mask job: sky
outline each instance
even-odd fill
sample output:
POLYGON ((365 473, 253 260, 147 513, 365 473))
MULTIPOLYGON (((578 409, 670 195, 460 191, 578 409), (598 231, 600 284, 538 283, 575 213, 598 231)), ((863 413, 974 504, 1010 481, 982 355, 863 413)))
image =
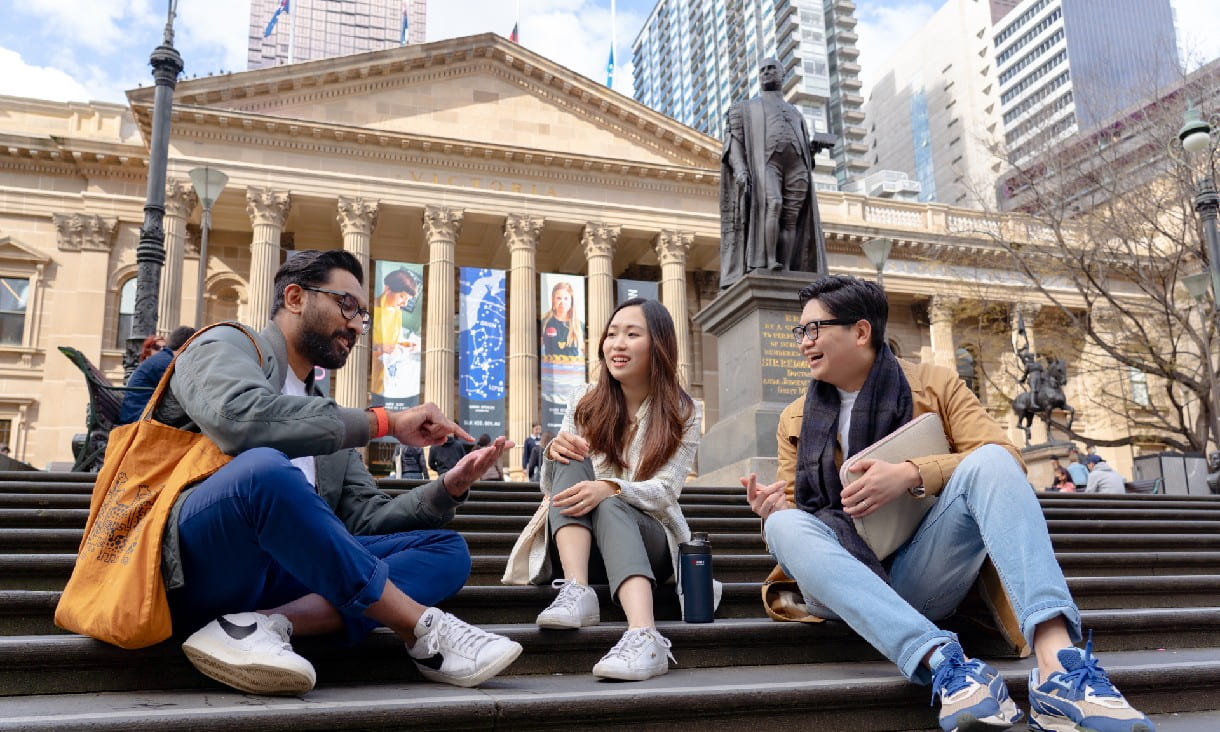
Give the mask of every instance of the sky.
MULTIPOLYGON (((0 94, 66 101, 125 102, 125 90, 152 83, 147 61, 151 50, 160 43, 168 0, 0 0, 0 94)), ((610 0, 437 0, 430 0, 428 10, 427 36, 430 41, 491 31, 508 36, 520 7, 521 44, 597 81, 604 82, 611 40, 610 0)), ((179 0, 175 44, 186 62, 185 77, 245 69, 249 0, 179 0)), ((874 74, 897 47, 914 33, 941 4, 941 0, 856 0, 860 57, 866 96, 874 74)), ((1180 39, 1189 59, 1210 59, 1220 56, 1220 33, 1200 31, 1216 28, 1217 0, 1175 0, 1180 39)), ((615 0, 616 71, 614 89, 631 96, 631 45, 655 0, 615 0)))

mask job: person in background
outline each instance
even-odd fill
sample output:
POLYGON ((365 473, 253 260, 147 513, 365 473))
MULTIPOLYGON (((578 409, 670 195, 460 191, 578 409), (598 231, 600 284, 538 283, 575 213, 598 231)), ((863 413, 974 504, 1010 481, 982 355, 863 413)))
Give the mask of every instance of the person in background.
POLYGON ((1068 464, 1066 468, 1074 484, 1078 487, 1082 487, 1086 485, 1089 474, 1088 470, 1081 460, 1080 454, 1073 445, 1068 452, 1068 464))
POLYGON ((166 341, 162 336, 156 335, 150 335, 143 341, 139 358, 141 363, 154 354, 162 350, 166 346, 166 341))
MULTIPOLYGON (((503 469, 498 461, 488 466, 481 479, 487 481, 504 481, 504 476, 503 469)), ((478 439, 476 443, 476 449, 485 447, 491 444, 492 440, 489 434, 483 433, 478 439)))
POLYGON ((536 617, 541 628, 574 629, 600 624, 599 597, 588 584, 604 570, 612 599, 623 607, 629 626, 617 644, 592 668, 595 676, 625 681, 644 680, 667 672, 671 643, 656 630, 653 608, 655 584, 674 579, 679 544, 691 538, 678 501, 700 441, 700 409, 680 385, 676 371, 677 351, 674 324, 666 308, 655 300, 627 299, 614 312, 599 342, 599 380, 576 391, 570 399, 559 434, 546 445, 540 487, 545 498, 513 548, 503 580, 507 584, 544 583, 554 579, 553 558, 558 557, 562 578, 551 583, 560 590, 554 601, 536 617))
POLYGON ((1077 492, 1077 487, 1065 468, 1061 466, 1054 467, 1054 482, 1052 486, 1052 490, 1058 492, 1073 493, 1077 492))
POLYGON ((522 458, 522 468, 529 473, 529 465, 533 454, 539 443, 539 438, 541 434, 541 425, 535 422, 531 428, 531 432, 524 442, 524 448, 522 458))
POLYGON ((397 464, 399 471, 399 477, 403 479, 427 479, 429 474, 422 448, 416 446, 403 444, 398 447, 397 454, 397 464))
POLYGON ((438 476, 443 475, 454 467, 466 455, 466 449, 464 444, 455 439, 451 434, 443 444, 434 446, 429 450, 428 465, 438 476))
POLYGON ((538 442, 538 447, 534 450, 528 463, 526 469, 528 480, 535 482, 539 480, 541 473, 541 465, 544 458, 544 451, 546 447, 554 437, 554 433, 548 431, 541 433, 538 442))
POLYGON ((1084 493, 1126 493, 1125 481, 1102 457, 1096 454, 1091 454, 1084 459, 1089 472, 1084 493))
POLYGON ((196 332, 195 328, 188 326, 181 326, 170 333, 168 340, 161 340, 165 347, 157 350, 146 359, 142 360, 127 382, 128 387, 146 389, 148 391, 125 391, 117 425, 128 424, 139 419, 152 394, 152 390, 158 385, 178 349, 196 332))

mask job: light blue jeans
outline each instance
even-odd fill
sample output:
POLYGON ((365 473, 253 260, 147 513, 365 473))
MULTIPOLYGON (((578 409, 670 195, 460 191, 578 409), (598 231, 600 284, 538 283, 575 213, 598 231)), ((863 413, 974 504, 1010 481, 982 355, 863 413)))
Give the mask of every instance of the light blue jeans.
POLYGON ((931 622, 951 615, 967 594, 986 557, 990 557, 1012 603, 1025 638, 1031 643, 1036 625, 1062 614, 1074 642, 1080 639, 1080 617, 1055 558, 1041 508, 1019 464, 1005 449, 991 444, 977 449, 962 461, 912 538, 894 554, 889 585, 840 545, 831 529, 811 514, 798 509, 778 511, 766 519, 765 530, 770 551, 785 572, 799 584, 811 614, 843 621, 895 664, 909 680, 929 684, 931 675, 921 661, 930 650, 957 638, 931 622))

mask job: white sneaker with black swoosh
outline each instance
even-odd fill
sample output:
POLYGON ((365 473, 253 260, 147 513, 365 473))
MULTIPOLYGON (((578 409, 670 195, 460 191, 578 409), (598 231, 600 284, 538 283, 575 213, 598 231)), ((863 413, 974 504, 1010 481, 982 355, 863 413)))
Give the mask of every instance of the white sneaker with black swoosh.
POLYGON ((493 677, 509 666, 523 650, 520 644, 505 637, 482 630, 436 608, 429 608, 423 615, 416 627, 417 642, 408 648, 408 653, 422 675, 430 680, 462 687, 473 687, 493 677))
POLYGON ((289 639, 292 631, 292 623, 284 616, 247 612, 225 615, 209 623, 191 635, 181 646, 189 661, 202 673, 233 688, 255 694, 280 695, 299 695, 310 691, 316 683, 315 669, 308 660, 294 652, 289 639))

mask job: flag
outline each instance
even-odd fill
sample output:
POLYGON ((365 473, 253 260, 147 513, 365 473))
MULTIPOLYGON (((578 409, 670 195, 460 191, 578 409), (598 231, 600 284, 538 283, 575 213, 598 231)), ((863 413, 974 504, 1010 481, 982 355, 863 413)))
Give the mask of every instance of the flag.
POLYGON ((615 57, 613 44, 610 49, 607 67, 607 79, 606 86, 612 88, 613 84, 614 69, 615 63, 615 57))
POLYGON ((402 21, 400 35, 400 45, 405 45, 407 42, 407 35, 409 23, 408 14, 409 0, 405 0, 403 6, 402 21))
POLYGON ((515 23, 509 37, 509 40, 514 43, 519 43, 518 23, 515 23))
POLYGON ((266 38, 272 34, 278 21, 279 17, 282 13, 290 13, 289 6, 290 0, 280 0, 279 5, 267 25, 264 32, 263 37, 266 38))

